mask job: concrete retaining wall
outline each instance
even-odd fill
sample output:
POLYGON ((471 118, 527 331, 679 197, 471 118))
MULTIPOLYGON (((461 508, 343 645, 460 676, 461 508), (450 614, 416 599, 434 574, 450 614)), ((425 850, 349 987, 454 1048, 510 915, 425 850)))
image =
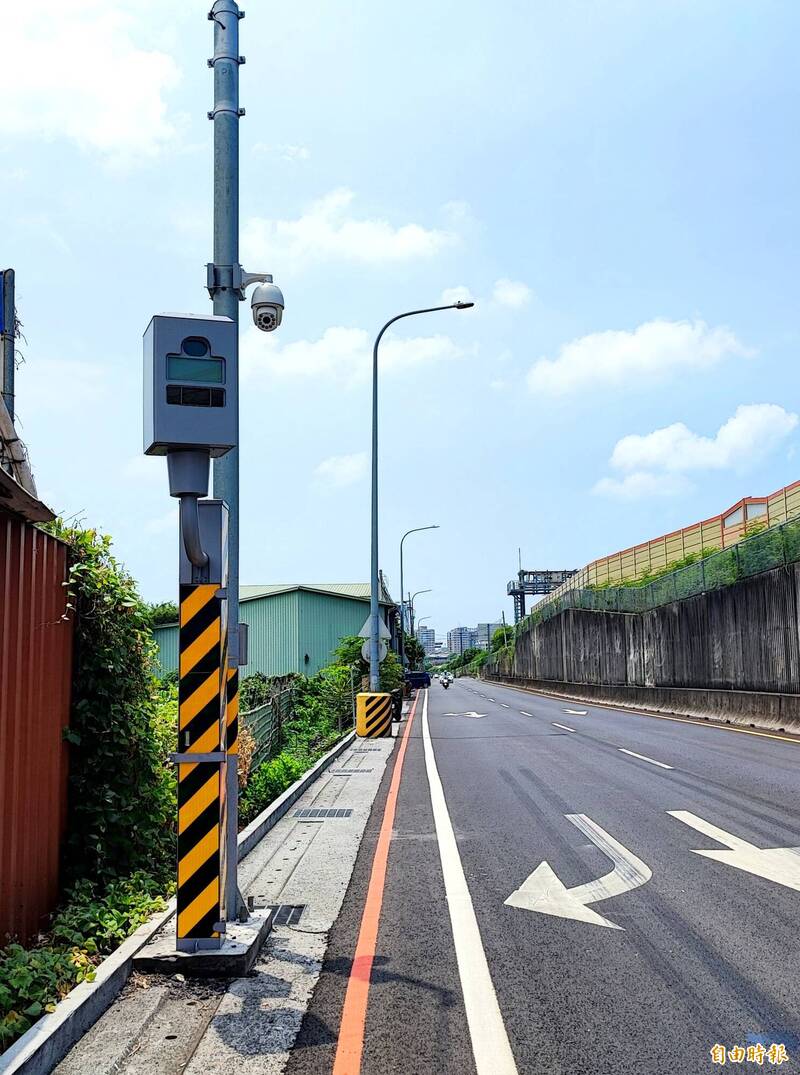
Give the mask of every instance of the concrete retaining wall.
POLYGON ((570 609, 521 633, 512 661, 493 661, 484 668, 484 676, 577 697, 672 712, 721 717, 733 721, 800 730, 800 564, 773 570, 738 583, 641 614, 595 612, 570 609))

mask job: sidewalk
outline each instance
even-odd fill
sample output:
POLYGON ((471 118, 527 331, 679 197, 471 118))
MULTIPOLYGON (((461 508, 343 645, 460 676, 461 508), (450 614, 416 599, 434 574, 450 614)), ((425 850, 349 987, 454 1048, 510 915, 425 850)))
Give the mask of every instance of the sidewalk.
POLYGON ((339 914, 369 814, 394 744, 394 739, 356 740, 308 790, 240 864, 240 885, 245 895, 254 897, 256 906, 281 905, 274 927, 251 977, 224 982, 194 981, 134 975, 115 1003, 55 1069, 57 1075, 211 1075, 271 1075, 283 1070, 322 967, 329 931, 339 914), (336 816, 297 816, 298 811, 336 809, 336 816))

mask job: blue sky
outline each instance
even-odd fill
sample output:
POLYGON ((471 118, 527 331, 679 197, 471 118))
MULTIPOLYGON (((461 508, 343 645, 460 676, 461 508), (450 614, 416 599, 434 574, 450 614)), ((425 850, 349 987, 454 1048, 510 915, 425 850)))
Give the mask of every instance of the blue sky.
MULTIPOLYGON (((374 332, 394 312, 469 293, 478 307, 406 321, 386 342, 382 375, 382 564, 397 590, 399 538, 406 528, 439 522, 441 529, 406 542, 406 578, 412 589, 434 588, 417 607, 439 631, 511 613, 504 586, 516 570, 518 546, 528 567, 570 567, 718 512, 745 494, 761 495, 800 477, 797 443, 798 113, 800 7, 789 1, 506 1, 298 3, 249 5, 242 26, 242 260, 248 270, 272 271, 287 297, 284 325, 270 337, 245 326, 242 337, 242 582, 357 581, 368 579, 369 348, 374 332)), ((1 261, 16 268, 25 362, 18 371, 18 414, 41 495, 54 509, 106 529, 148 600, 175 594, 177 529, 163 461, 141 458, 141 335, 153 311, 209 312, 203 265, 210 259, 211 33, 204 3, 145 0, 43 0, 4 12, 0 190, 5 210, 1 261)))

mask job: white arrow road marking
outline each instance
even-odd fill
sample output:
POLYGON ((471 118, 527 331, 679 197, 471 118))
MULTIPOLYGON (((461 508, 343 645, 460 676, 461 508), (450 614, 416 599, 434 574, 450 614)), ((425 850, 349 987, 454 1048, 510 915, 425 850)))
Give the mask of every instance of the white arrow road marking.
POLYGON ((577 710, 568 708, 564 708, 564 712, 574 715, 586 715, 588 711, 582 710, 577 710))
POLYGON ((699 832, 727 846, 728 850, 692 850, 698 855, 724 863, 800 892, 800 847, 770 848, 762 849, 721 829, 688 811, 668 811, 667 813, 699 832))
POLYGON ((543 861, 519 889, 505 901, 506 905, 563 918, 568 918, 614 929, 623 929, 593 910, 587 905, 636 889, 651 879, 653 873, 648 866, 584 814, 570 814, 564 816, 614 862, 614 869, 597 880, 569 889, 564 886, 547 862, 543 861))
POLYGON ((618 748, 618 750, 628 755, 647 762, 651 764, 666 769, 671 770, 675 768, 665 763, 663 763, 655 760, 649 757, 645 756, 624 748, 618 748))
POLYGON ((461 716, 470 718, 475 719, 480 719, 486 716, 486 714, 481 714, 474 711, 470 711, 466 712, 457 713, 453 712, 442 714, 448 716, 461 716))
POLYGON ((554 726, 560 729, 570 732, 574 732, 574 729, 555 722, 551 722, 554 726))

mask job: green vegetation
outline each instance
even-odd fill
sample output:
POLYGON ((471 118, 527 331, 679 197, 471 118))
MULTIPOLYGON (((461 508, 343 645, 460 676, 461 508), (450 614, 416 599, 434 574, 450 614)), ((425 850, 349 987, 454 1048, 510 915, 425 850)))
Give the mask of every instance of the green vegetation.
POLYGON ((174 684, 157 685, 153 677, 154 646, 151 635, 151 612, 138 596, 134 582, 112 556, 110 539, 94 530, 68 527, 58 520, 48 528, 71 546, 67 601, 76 618, 71 720, 66 736, 70 745, 68 820, 63 873, 67 889, 49 929, 28 947, 13 943, 0 950, 0 1047, 5 1048, 78 983, 93 977, 95 964, 164 904, 174 873, 175 823, 175 774, 165 755, 174 746, 178 697, 174 684))
POLYGON ((179 619, 179 613, 177 603, 170 601, 158 603, 145 605, 151 626, 154 627, 164 625, 174 625, 178 623, 179 619))
POLYGON ((743 539, 725 549, 707 547, 636 579, 625 579, 567 591, 558 598, 542 601, 516 628, 526 630, 566 609, 575 608, 596 611, 640 613, 676 600, 681 600, 723 587, 771 569, 800 561, 800 519, 794 518, 778 526, 769 527, 762 521, 756 521, 745 530, 743 539))
MULTIPOLYGON (((148 607, 139 597, 133 580, 112 555, 109 537, 58 522, 48 528, 70 545, 69 607, 75 611, 76 625, 71 721, 66 736, 70 745, 70 779, 64 874, 66 890, 49 928, 27 947, 13 942, 0 949, 0 1050, 6 1048, 81 981, 93 979, 96 964, 165 904, 174 886, 176 802, 176 774, 166 755, 175 747, 177 723, 177 674, 157 680, 152 627, 158 622, 175 622, 177 609, 167 603, 148 607)), ((244 777, 239 816, 243 826, 276 799, 352 726, 352 684, 357 691, 368 668, 360 655, 362 638, 343 638, 334 655, 334 663, 311 677, 268 678, 257 673, 242 680, 241 709, 255 708, 290 686, 293 694, 291 714, 283 723, 276 755, 244 777)), ((381 666, 381 689, 392 691, 403 684, 398 657, 390 653, 381 666)))

